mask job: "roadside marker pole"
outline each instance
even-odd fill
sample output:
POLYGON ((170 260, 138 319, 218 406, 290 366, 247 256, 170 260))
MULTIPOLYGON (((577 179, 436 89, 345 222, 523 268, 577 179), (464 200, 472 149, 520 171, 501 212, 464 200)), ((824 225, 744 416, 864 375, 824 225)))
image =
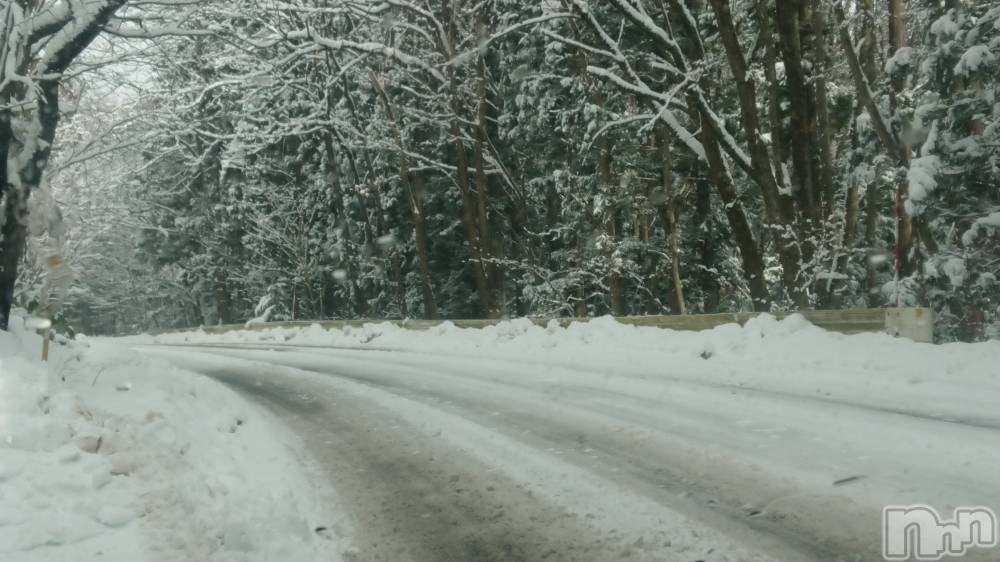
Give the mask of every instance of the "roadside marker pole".
POLYGON ((54 253, 46 258, 46 264, 48 268, 48 274, 46 296, 48 302, 46 307, 48 312, 47 324, 43 333, 42 354, 42 361, 47 363, 49 354, 52 321, 57 307, 61 309, 62 300, 59 296, 61 292, 60 287, 65 288, 66 283, 69 279, 64 269, 64 259, 60 253, 54 253), (52 302, 53 297, 57 299, 55 303, 52 302))
POLYGON ((50 341, 50 336, 51 328, 47 328, 43 333, 42 352, 41 358, 44 363, 48 361, 50 341))

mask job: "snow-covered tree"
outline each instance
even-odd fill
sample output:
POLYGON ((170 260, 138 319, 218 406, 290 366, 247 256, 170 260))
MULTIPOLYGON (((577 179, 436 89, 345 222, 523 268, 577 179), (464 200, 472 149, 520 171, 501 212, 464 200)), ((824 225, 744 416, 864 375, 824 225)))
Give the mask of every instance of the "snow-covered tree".
MULTIPOLYGON (((146 35, 127 62, 144 85, 104 121, 138 120, 111 143, 130 147, 128 157, 93 157, 105 170, 116 161, 115 180, 60 180, 53 191, 71 225, 70 247, 85 232, 121 233, 112 226, 79 225, 85 215, 73 209, 89 192, 123 204, 128 222, 107 211, 97 221, 126 223, 129 236, 115 236, 104 264, 88 251, 75 291, 79 311, 102 302, 98 280, 127 276, 136 287, 115 297, 132 311, 115 319, 104 297, 107 329, 243 321, 265 315, 288 318, 635 314, 867 306, 928 305, 939 310, 947 338, 987 338, 996 322, 997 228, 997 2, 833 0, 562 0, 545 2, 406 0, 259 3, 216 0, 181 14, 182 30, 112 26, 117 36, 146 35)), ((56 154, 88 153, 85 139, 70 130, 56 154)))

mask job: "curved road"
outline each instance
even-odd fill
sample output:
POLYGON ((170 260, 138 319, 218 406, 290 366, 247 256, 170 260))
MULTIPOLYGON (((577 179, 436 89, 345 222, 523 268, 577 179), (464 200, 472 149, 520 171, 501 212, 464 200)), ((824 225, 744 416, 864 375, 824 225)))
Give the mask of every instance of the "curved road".
MULTIPOLYGON (((937 446, 955 452, 957 443, 969 444, 971 462, 1000 459, 975 444, 998 443, 1000 420, 954 420, 866 404, 694 381, 483 358, 442 357, 418 352, 240 344, 224 345, 146 346, 145 350, 186 368, 213 377, 275 414, 303 439, 309 457, 332 486, 345 521, 319 533, 336 533, 353 546, 342 555, 346 560, 399 562, 502 561, 835 561, 881 560, 880 509, 887 498, 917 501, 928 494, 964 503, 983 497, 983 486, 1000 487, 942 472, 941 463, 914 464, 906 448, 923 438, 921 454, 938 455, 937 446), (864 439, 873 427, 880 429, 882 440, 864 439)), ((978 550, 970 559, 997 560, 978 550)))

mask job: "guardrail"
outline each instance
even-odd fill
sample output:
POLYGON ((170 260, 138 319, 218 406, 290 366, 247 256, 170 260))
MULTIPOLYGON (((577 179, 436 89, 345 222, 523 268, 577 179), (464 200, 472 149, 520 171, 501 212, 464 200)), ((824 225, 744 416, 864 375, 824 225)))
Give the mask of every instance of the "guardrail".
MULTIPOLYGON (((871 332, 882 332, 911 339, 917 342, 933 343, 934 312, 930 308, 894 308, 883 309, 813 310, 807 311, 770 313, 780 320, 792 314, 801 314, 808 321, 819 327, 836 332, 848 334, 871 332)), ((623 324, 689 331, 699 331, 730 323, 743 324, 760 313, 722 313, 701 315, 665 315, 617 317, 617 321, 623 324)), ((305 327, 316 324, 328 329, 341 329, 347 327, 359 327, 366 324, 388 322, 407 329, 426 330, 441 324, 446 320, 364 320, 295 321, 208 326, 201 328, 207 333, 216 334, 239 330, 260 330, 284 327, 305 327)), ((458 327, 475 329, 495 325, 503 320, 447 320, 458 327)), ((564 326, 574 323, 588 322, 592 318, 529 318, 533 323, 544 326, 553 320, 564 326)))

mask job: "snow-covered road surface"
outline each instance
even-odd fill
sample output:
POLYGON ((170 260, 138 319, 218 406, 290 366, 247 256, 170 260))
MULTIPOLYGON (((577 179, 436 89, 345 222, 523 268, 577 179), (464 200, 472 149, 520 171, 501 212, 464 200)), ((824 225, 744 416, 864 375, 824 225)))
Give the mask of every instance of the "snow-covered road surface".
MULTIPOLYGON (((663 363, 630 362, 628 350, 604 349, 608 359, 551 352, 545 361, 538 354, 476 347, 452 337, 449 345, 382 345, 365 335, 355 344, 280 337, 272 341, 166 341, 142 349, 219 380, 269 410, 301 436, 314 464, 309 472, 332 486, 341 518, 322 531, 346 560, 432 561, 541 560, 731 560, 881 560, 881 508, 890 504, 930 504, 947 512, 958 505, 1000 507, 1000 414, 996 373, 983 367, 1000 356, 998 347, 951 347, 953 378, 943 380, 909 367, 908 380, 871 362, 867 351, 873 342, 934 368, 934 358, 950 350, 867 336, 844 338, 796 328, 783 336, 792 351, 768 362, 722 348, 721 337, 693 357, 664 349, 663 363), (855 357, 843 356, 840 375, 821 372, 778 377, 780 368, 801 369, 802 357, 839 352, 857 348, 855 357), (799 331, 828 349, 795 350, 799 331)), ((996 560, 1000 553, 977 550, 966 559, 996 560)), ((775 341, 773 328, 765 328, 758 337, 775 341)))

